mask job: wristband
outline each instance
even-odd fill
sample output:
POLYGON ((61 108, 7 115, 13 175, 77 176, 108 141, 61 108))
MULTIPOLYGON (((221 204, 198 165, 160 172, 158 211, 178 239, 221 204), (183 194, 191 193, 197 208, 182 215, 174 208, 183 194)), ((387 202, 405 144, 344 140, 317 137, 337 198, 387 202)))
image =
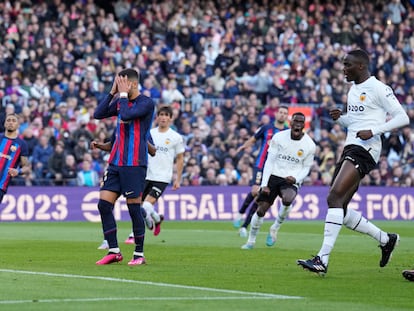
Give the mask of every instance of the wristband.
POLYGON ((128 98, 128 93, 126 92, 120 92, 120 98, 128 98))

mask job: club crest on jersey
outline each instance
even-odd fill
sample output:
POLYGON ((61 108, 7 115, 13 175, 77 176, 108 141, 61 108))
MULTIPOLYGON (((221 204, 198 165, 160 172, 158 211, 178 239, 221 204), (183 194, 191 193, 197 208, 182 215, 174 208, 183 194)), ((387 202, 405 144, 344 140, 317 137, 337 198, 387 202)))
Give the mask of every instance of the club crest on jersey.
POLYGON ((10 149, 13 153, 14 152, 17 150, 17 147, 14 145, 11 145, 10 149))
POLYGON ((171 141, 168 137, 165 141, 166 146, 167 145, 171 143, 171 141))
POLYGON ((364 92, 360 94, 360 100, 361 102, 365 101, 366 97, 366 93, 364 92))
POLYGON ((304 153, 304 150, 303 149, 299 149, 297 152, 297 155, 300 157, 302 157, 304 153))

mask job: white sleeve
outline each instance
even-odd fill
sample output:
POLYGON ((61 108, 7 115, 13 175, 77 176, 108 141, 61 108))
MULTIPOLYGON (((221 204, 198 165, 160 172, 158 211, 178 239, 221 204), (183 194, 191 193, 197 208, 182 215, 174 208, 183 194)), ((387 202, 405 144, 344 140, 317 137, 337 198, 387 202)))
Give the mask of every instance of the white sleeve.
POLYGON ((343 127, 347 128, 349 124, 349 117, 345 114, 346 115, 342 115, 335 121, 343 127))
POLYGON ((272 173, 273 166, 275 161, 275 155, 277 154, 270 152, 270 149, 269 152, 267 156, 267 158, 264 165, 262 178, 261 183, 261 187, 265 187, 268 186, 268 182, 270 177, 272 173))
POLYGON ((391 119, 390 119, 384 123, 379 124, 371 130, 374 135, 380 134, 391 131, 391 130, 402 127, 409 124, 409 118, 407 114, 396 97, 391 87, 387 86, 387 87, 383 89, 379 88, 377 94, 378 98, 386 112, 391 115, 391 119))
POLYGON ((313 164, 316 147, 314 144, 313 147, 310 151, 308 155, 306 157, 303 162, 303 167, 298 176, 294 176, 296 180, 296 184, 300 186, 305 178, 308 176, 310 169, 313 164))

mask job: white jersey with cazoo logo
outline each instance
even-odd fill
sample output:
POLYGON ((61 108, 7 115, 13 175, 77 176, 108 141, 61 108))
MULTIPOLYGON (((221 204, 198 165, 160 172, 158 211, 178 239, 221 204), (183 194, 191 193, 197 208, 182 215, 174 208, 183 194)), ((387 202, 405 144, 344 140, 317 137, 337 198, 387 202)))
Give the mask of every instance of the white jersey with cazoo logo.
POLYGON ((382 147, 380 134, 405 125, 409 122, 408 116, 395 96, 391 88, 372 76, 365 81, 359 84, 353 84, 348 93, 346 114, 340 117, 338 121, 341 125, 347 127, 348 131, 345 145, 353 144, 361 146, 367 150, 376 162, 378 161, 382 147), (356 137, 357 132, 361 130, 371 130, 374 136, 366 141, 356 137))
POLYGON ((156 153, 154 157, 148 156, 148 166, 146 179, 148 180, 161 182, 170 183, 173 175, 173 167, 175 158, 177 154, 184 153, 185 149, 183 137, 177 132, 170 128, 165 132, 160 132, 158 127, 151 129, 150 133, 156 148, 156 153))
POLYGON ((316 146, 313 140, 305 133, 303 137, 299 140, 295 140, 291 139, 291 128, 277 133, 273 136, 270 142, 267 159, 265 164, 261 186, 267 186, 270 175, 273 175, 284 178, 290 176, 295 177, 297 186, 301 184, 303 180, 308 174, 314 160, 316 146))

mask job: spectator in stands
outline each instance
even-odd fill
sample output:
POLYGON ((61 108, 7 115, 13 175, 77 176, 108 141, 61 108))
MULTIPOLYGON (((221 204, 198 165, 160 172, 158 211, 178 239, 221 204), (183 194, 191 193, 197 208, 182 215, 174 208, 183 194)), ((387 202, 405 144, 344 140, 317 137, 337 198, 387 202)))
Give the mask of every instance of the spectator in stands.
POLYGON ((39 144, 34 147, 32 161, 33 170, 35 178, 35 183, 38 185, 49 185, 48 174, 48 161, 53 152, 53 147, 49 143, 49 137, 45 135, 41 135, 39 139, 39 144))
POLYGON ((73 154, 66 154, 65 158, 65 162, 62 169, 62 174, 64 185, 69 186, 78 186, 78 181, 77 179, 78 171, 75 158, 73 154))
POLYGON ((89 160, 85 160, 83 161, 82 162, 82 167, 80 171, 78 172, 77 177, 77 184, 80 186, 94 187, 99 185, 99 177, 98 172, 92 169, 92 164, 89 160))
POLYGON ((61 141, 57 141, 54 147, 54 151, 53 152, 50 156, 48 160, 48 171, 47 178, 51 180, 51 184, 59 186, 64 184, 63 179, 63 168, 65 163, 66 155, 64 151, 64 143, 61 141))

